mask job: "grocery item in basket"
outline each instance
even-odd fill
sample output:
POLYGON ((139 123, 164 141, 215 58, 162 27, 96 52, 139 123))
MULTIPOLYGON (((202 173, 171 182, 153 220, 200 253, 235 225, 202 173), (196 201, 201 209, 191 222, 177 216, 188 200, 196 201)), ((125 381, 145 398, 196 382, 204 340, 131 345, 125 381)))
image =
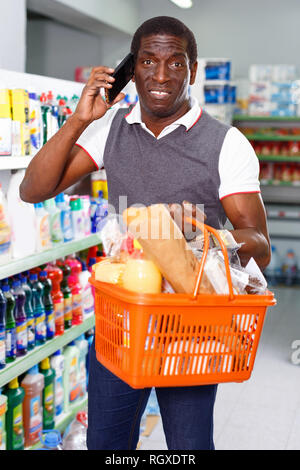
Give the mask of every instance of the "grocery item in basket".
POLYGON ((114 284, 120 284, 122 276, 124 272, 125 268, 125 263, 112 262, 108 259, 94 265, 93 267, 95 274, 95 278, 97 281, 106 282, 114 284))
POLYGON ((151 260, 141 259, 134 259, 128 259, 125 265, 122 278, 122 286, 127 289, 133 291, 141 293, 147 293, 156 294, 161 292, 162 284, 162 278, 161 274, 159 270, 156 266, 151 260))
MULTIPOLYGON (((128 227, 128 230, 138 241, 142 247, 144 253, 148 259, 152 260, 159 269, 163 277, 166 278, 177 293, 192 293, 194 289, 199 267, 199 262, 189 247, 181 231, 172 218, 169 211, 165 205, 161 204, 156 204, 151 206, 139 208, 133 207, 126 210, 123 214, 124 220, 128 227)), ((201 292, 213 293, 210 284, 201 283, 201 292)))

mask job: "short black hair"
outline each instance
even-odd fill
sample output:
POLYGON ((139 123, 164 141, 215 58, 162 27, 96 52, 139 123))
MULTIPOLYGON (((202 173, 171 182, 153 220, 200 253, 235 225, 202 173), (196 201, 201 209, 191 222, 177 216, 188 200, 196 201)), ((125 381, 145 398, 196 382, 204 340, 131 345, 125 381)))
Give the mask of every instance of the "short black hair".
POLYGON ((187 52, 189 59, 190 65, 194 64, 197 60, 198 55, 197 48, 197 44, 193 33, 186 25, 176 18, 165 16, 159 16, 147 20, 137 29, 133 37, 131 45, 131 52, 136 60, 140 46, 141 40, 144 37, 159 34, 167 34, 186 39, 187 43, 187 52))

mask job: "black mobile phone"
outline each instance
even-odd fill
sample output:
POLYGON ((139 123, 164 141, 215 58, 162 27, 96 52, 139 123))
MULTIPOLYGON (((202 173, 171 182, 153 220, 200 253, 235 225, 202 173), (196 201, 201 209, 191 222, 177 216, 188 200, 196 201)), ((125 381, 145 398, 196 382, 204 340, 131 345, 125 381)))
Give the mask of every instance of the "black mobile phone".
POLYGON ((115 69, 112 75, 116 80, 112 83, 112 88, 108 89, 105 89, 105 97, 107 103, 111 103, 123 89, 131 79, 133 75, 134 71, 134 63, 133 54, 129 53, 121 62, 115 69))

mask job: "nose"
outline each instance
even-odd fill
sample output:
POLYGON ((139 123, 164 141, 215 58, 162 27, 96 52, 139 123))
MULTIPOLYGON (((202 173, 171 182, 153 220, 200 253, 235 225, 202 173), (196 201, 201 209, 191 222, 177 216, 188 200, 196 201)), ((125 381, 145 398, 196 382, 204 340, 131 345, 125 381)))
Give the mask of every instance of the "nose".
POLYGON ((168 81, 169 79, 169 77, 167 65, 163 62, 160 62, 156 65, 154 74, 153 79, 159 83, 164 83, 168 81))

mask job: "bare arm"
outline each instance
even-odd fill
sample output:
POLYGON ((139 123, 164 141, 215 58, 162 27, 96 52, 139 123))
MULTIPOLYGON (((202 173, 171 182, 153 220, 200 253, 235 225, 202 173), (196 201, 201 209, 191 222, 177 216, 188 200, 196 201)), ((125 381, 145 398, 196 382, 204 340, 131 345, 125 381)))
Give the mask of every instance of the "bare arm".
POLYGON ((83 91, 79 102, 75 112, 62 127, 42 148, 33 159, 28 167, 24 178, 20 187, 20 196, 22 200, 32 203, 39 202, 52 197, 64 190, 86 175, 96 170, 96 166, 81 148, 75 145, 76 141, 91 122, 104 116, 109 107, 124 98, 124 94, 120 93, 111 105, 106 104, 99 92, 100 88, 110 88, 114 78, 110 75, 114 69, 100 66, 93 69, 89 80, 83 91))
POLYGON ((239 255, 242 265, 246 265, 250 258, 253 257, 262 270, 270 263, 270 242, 267 225, 264 205, 260 193, 239 194, 226 197, 222 200, 223 208, 234 229, 232 233, 237 243, 245 243, 239 250, 239 255))

